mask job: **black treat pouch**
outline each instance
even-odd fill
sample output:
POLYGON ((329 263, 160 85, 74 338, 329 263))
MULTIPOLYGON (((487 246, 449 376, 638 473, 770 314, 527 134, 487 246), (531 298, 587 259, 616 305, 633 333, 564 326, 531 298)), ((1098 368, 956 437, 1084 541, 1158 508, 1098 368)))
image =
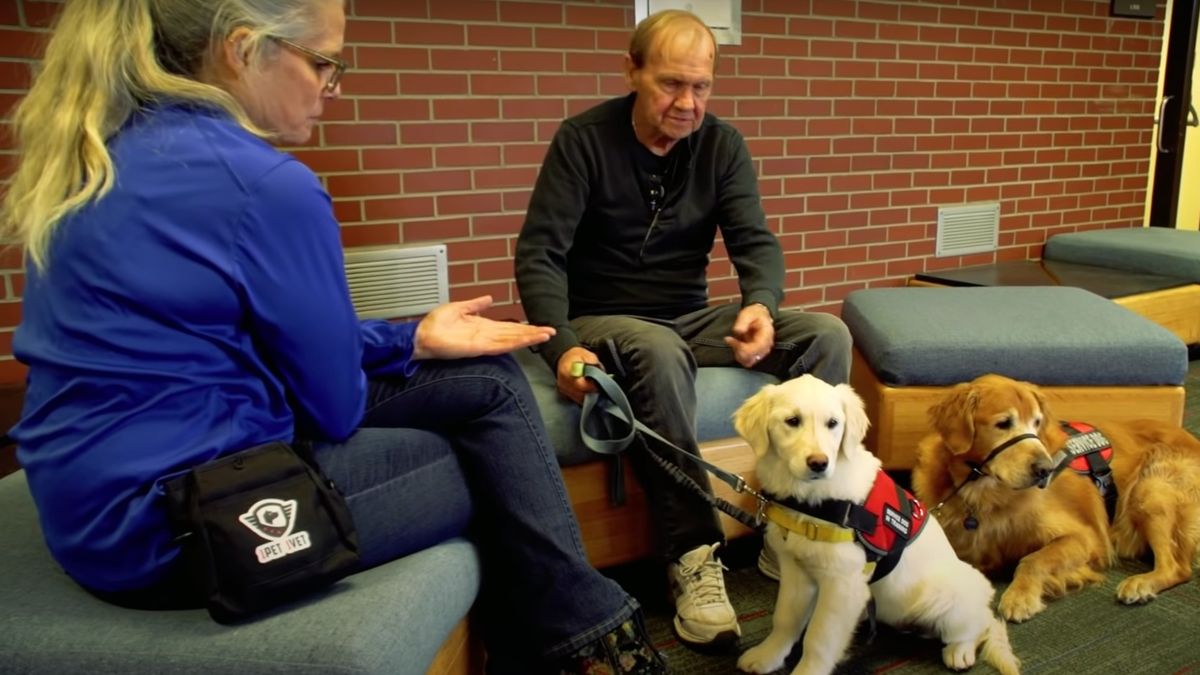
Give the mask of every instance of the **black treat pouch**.
POLYGON ((204 586, 207 608, 214 621, 231 623, 320 589, 355 571, 359 561, 357 536, 346 502, 332 483, 318 471, 305 444, 294 448, 280 441, 250 448, 198 466, 166 483, 169 515, 183 545, 184 564, 192 570, 188 576, 204 586))

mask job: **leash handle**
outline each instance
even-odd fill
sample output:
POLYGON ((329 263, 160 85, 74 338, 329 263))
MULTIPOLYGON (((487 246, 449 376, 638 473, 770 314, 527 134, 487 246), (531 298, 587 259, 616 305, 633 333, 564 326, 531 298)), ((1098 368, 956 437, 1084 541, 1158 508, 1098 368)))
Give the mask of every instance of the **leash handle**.
POLYGON ((580 417, 580 432, 583 443, 591 450, 600 454, 615 455, 624 451, 633 441, 637 428, 631 405, 614 380, 598 367, 578 362, 572 365, 572 375, 581 365, 582 374, 597 385, 598 391, 589 393, 585 396, 580 417))
MULTIPOLYGON (((597 385, 597 391, 586 394, 580 418, 580 435, 585 446, 600 454, 617 455, 629 447, 639 432, 698 464, 727 484, 737 493, 750 493, 758 502, 758 514, 762 513, 767 501, 765 497, 750 487, 746 480, 711 463, 696 454, 678 447, 636 419, 626 396, 614 379, 600 367, 575 361, 571 367, 571 375, 586 377, 597 385)), ((669 473, 676 481, 703 496, 709 504, 752 528, 761 528, 761 517, 751 515, 729 502, 711 495, 680 470, 655 452, 645 443, 645 447, 657 464, 669 473)))

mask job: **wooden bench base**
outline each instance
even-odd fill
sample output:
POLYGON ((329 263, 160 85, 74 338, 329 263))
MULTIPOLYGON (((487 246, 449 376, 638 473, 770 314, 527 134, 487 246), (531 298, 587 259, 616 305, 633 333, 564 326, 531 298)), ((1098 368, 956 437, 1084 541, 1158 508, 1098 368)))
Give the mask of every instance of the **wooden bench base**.
MULTIPOLYGON (((620 506, 610 504, 608 481, 609 461, 598 461, 564 468, 563 475, 572 505, 579 521, 584 544, 590 561, 598 568, 630 562, 648 557, 655 552, 653 528, 649 519, 646 495, 634 475, 628 461, 623 462, 625 473, 626 502, 620 506)), ((753 475, 754 459, 752 450, 739 437, 700 444, 701 454, 707 461, 744 478, 753 486, 758 485, 753 475)), ((737 494, 723 482, 715 478, 711 480, 715 494, 751 513, 755 508, 754 498, 747 493, 737 494)), ((727 537, 731 538, 748 534, 752 530, 724 514, 720 516, 727 537)))
MULTIPOLYGON (((882 461, 885 469, 908 470, 914 466, 917 444, 929 432, 928 409, 943 398, 951 387, 925 386, 892 387, 881 382, 860 352, 856 348, 853 354, 850 383, 863 399, 872 425, 868 432, 866 444, 882 461)), ((1176 386, 1124 386, 1102 387, 1076 386, 1041 386, 1041 390, 1058 416, 1065 419, 1104 421, 1129 421, 1139 419, 1155 419, 1178 425, 1182 423, 1185 394, 1184 388, 1176 386)))
POLYGON ((1188 345, 1200 344, 1200 285, 1191 284, 1183 286, 1113 299, 1113 301, 1150 320, 1168 329, 1188 345))
POLYGON ((452 630, 435 657, 427 671, 427 675, 476 675, 484 672, 485 656, 482 641, 477 631, 470 631, 470 617, 464 617, 452 630))

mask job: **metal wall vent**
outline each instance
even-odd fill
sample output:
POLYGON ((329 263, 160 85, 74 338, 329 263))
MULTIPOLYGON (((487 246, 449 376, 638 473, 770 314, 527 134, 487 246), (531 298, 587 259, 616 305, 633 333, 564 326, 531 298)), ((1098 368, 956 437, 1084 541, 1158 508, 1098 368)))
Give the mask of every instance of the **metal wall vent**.
POLYGON ((990 251, 996 250, 998 243, 998 233, 1000 205, 996 202, 939 208, 936 244, 936 256, 940 257, 990 251))
POLYGON ((358 315, 363 318, 402 318, 420 315, 448 301, 447 248, 444 244, 418 247, 402 247, 384 250, 354 251, 345 253, 345 268, 352 302, 358 315))

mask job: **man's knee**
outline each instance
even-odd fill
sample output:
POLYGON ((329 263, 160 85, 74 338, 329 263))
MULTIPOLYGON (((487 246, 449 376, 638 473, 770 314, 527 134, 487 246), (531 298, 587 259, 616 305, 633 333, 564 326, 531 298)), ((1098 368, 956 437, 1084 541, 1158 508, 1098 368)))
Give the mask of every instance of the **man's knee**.
POLYGON ((675 370, 680 369, 694 371, 695 367, 694 359, 684 340, 671 328, 651 322, 634 319, 630 317, 611 317, 602 325, 597 324, 581 331, 581 337, 590 349, 606 362, 611 359, 621 361, 619 371, 631 367, 641 370, 675 370))
POLYGON ((852 346, 852 338, 846 325, 837 317, 830 314, 818 312, 797 312, 784 310, 776 323, 776 343, 782 345, 788 345, 797 349, 797 361, 789 366, 786 377, 795 377, 805 373, 810 373, 830 383, 843 383, 848 381, 852 346))
POLYGON ((823 351, 833 354, 843 354, 848 357, 852 346, 852 337, 847 327, 841 319, 830 314, 822 313, 813 313, 817 320, 817 341, 825 347, 823 351))

